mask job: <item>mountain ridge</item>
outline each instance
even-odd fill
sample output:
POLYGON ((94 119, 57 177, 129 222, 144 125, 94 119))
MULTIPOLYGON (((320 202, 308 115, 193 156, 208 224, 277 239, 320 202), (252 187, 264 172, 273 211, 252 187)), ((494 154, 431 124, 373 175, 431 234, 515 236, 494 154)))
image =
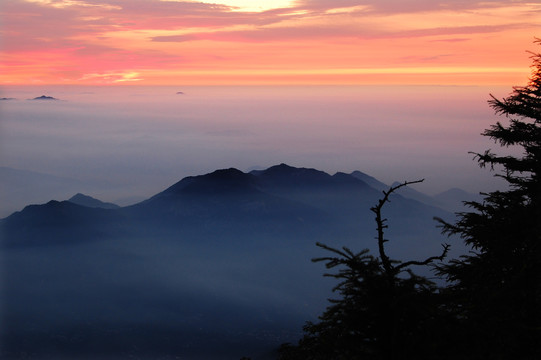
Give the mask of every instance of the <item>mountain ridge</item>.
MULTIPOLYGON (((60 200, 84 189, 91 192, 98 191, 103 193, 103 188, 112 185, 107 183, 93 184, 75 179, 4 167, 0 167, 2 189, 11 189, 0 194, 2 208, 0 208, 0 218, 6 217, 12 213, 23 208, 27 204, 42 204, 51 199, 60 200), (48 197, 43 194, 43 190, 55 195, 48 197), (37 191, 41 188, 41 193, 37 191)), ((408 198, 416 199, 432 206, 436 206, 451 212, 462 211, 466 208, 461 203, 465 200, 481 200, 479 195, 468 193, 463 190, 451 192, 452 189, 430 196, 412 189, 401 189, 400 194, 408 198)), ((339 178, 352 184, 351 179, 347 178, 340 172, 331 175, 323 171, 307 168, 296 168, 283 163, 266 169, 249 171, 245 173, 253 175, 257 178, 266 170, 268 176, 272 171, 281 172, 283 176, 285 171, 295 172, 301 177, 310 173, 318 174, 319 181, 330 182, 333 176, 336 182, 339 178)), ((389 186, 373 177, 357 170, 348 175, 364 182, 370 187, 380 191, 388 190, 389 186)), ((211 174, 212 173, 194 176, 186 176, 161 192, 154 195, 155 196, 165 193, 179 190, 194 180, 211 174)), ((136 204, 151 199, 138 196, 134 200, 120 202, 124 204, 136 204)), ((126 195, 111 196, 111 194, 118 185, 114 185, 108 190, 110 199, 119 199, 126 195)), ((270 180, 271 176, 267 177, 267 185, 278 179, 270 180)), ((256 188, 261 189, 264 184, 254 184, 256 188)), ((296 187, 289 183, 282 186, 286 185, 291 188, 296 187)), ((242 171, 234 169, 241 173, 242 171)))
MULTIPOLYGON (((280 223, 294 233, 301 233, 310 227, 330 236, 332 233, 349 235, 355 228, 359 231, 370 228, 370 221, 358 219, 371 219, 370 209, 381 195, 380 191, 354 176, 340 172, 333 175, 312 168, 297 168, 282 163, 261 171, 246 173, 234 168, 220 169, 207 174, 186 177, 150 198, 130 206, 120 207, 80 194, 73 197, 67 202, 83 206, 79 208, 64 206, 64 212, 60 211, 61 206, 52 201, 39 206, 27 207, 0 221, 0 225, 9 244, 24 243, 31 237, 34 242, 69 242, 62 229, 56 229, 53 224, 43 229, 44 221, 34 223, 32 218, 50 219, 56 225, 62 218, 73 230, 73 238, 87 240, 97 233, 107 237, 109 232, 116 235, 120 232, 129 237, 140 231, 149 235, 149 231, 156 231, 165 236, 200 229, 212 233, 213 229, 230 229, 232 225, 238 232, 255 231, 260 227, 272 232, 273 224, 280 223), (59 232, 60 236, 54 236, 55 231, 59 232), (85 214, 85 207, 91 209, 85 214), (74 214, 69 214, 71 208, 74 214)), ((448 213, 441 209, 411 202, 408 198, 395 195, 397 203, 395 209, 406 208, 419 209, 423 217, 431 220, 433 216, 449 217, 448 213)), ((398 213, 391 208, 390 215, 401 221, 398 213)))
MULTIPOLYGON (((321 275, 324 271, 309 260, 323 255, 316 242, 339 248, 346 246, 354 251, 367 248, 376 253, 374 214, 369 210, 382 196, 381 192, 349 174, 337 173, 333 175, 314 169, 296 168, 281 164, 267 172, 245 173, 234 168, 222 169, 207 174, 185 178, 151 197, 134 205, 110 209, 84 206, 65 200, 27 206, 0 221, 0 251, 4 268, 3 325, 0 329, 1 356, 9 358, 25 352, 44 358, 95 358, 98 344, 100 358, 170 358, 174 356, 197 359, 250 356, 255 359, 269 359, 280 344, 297 340, 305 320, 315 319, 327 305, 333 284, 321 275)), ((421 259, 440 253, 441 236, 432 217, 450 218, 449 212, 394 194, 383 210, 389 226, 386 230, 388 256, 397 259, 421 259)))
POLYGON ((87 195, 81 193, 77 193, 77 194, 71 197, 68 201, 76 204, 88 207, 94 208, 115 209, 121 207, 116 204, 102 201, 87 195))

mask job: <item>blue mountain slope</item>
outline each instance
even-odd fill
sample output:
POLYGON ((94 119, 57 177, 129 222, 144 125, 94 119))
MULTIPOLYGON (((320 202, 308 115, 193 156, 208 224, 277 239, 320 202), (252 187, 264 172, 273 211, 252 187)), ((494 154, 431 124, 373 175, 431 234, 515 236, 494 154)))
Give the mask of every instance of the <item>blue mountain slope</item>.
POLYGON ((350 174, 350 175, 358 179, 363 181, 375 189, 380 191, 387 190, 388 190, 389 186, 380 181, 373 177, 360 171, 355 171, 350 174))
POLYGON ((443 192, 435 195, 434 198, 441 206, 441 207, 454 212, 458 212, 468 210, 464 205, 464 201, 473 201, 482 202, 482 196, 479 194, 475 194, 467 192, 461 189, 453 188, 443 192))
POLYGON ((7 216, 16 211, 20 210, 26 205, 43 203, 53 199, 64 199, 82 189, 90 188, 89 184, 79 180, 30 171, 22 170, 6 167, 0 167, 0 218, 7 216))
POLYGON ((221 169, 205 175, 187 177, 155 196, 156 197, 172 195, 184 193, 216 194, 233 193, 237 192, 240 193, 255 190, 256 178, 252 175, 243 173, 239 170, 232 168, 227 169, 221 169))
MULTIPOLYGON (((244 173, 235 169, 224 169, 205 175, 188 177, 150 198, 133 206, 113 209, 92 208, 65 201, 27 207, 0 221, 3 273, 3 325, 0 329, 0 357, 9 358, 25 352, 39 358, 172 358, 176 356, 195 359, 251 357, 255 359, 272 358, 272 351, 282 343, 296 340, 306 320, 314 319, 326 306, 333 283, 321 275, 325 270, 309 260, 322 254, 314 244, 318 241, 334 246, 346 245, 355 250, 375 246, 375 224, 370 209, 381 195, 379 190, 348 174, 331 175, 314 169, 295 168, 282 164, 256 173, 244 173)), ((450 216, 441 210, 395 195, 384 211, 390 226, 387 233, 389 254, 398 259, 418 259, 440 252, 440 238, 432 216, 450 216)))
POLYGON ((118 236, 127 226, 126 221, 121 214, 110 209, 94 208, 83 206, 67 201, 58 202, 53 200, 45 204, 39 205, 29 205, 20 212, 16 212, 4 219, 0 220, 0 241, 2 246, 15 247, 22 247, 32 245, 44 246, 62 244, 73 244, 88 241, 100 240, 105 236, 111 237, 118 236))
POLYGON ((120 207, 115 204, 101 201, 90 196, 85 195, 80 193, 78 193, 71 197, 68 201, 75 204, 88 207, 95 208, 112 209, 116 209, 120 207))

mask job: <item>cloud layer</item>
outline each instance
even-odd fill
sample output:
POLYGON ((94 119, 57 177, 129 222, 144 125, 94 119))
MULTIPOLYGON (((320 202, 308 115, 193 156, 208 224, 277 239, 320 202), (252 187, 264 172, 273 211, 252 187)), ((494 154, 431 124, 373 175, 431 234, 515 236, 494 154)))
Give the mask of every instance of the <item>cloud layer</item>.
MULTIPOLYGON (((437 77, 432 69, 453 68, 455 73, 471 74, 470 79, 458 78, 454 82, 496 81, 505 84, 527 74, 528 60, 523 51, 530 49, 541 19, 541 4, 524 1, 455 1, 451 2, 412 0, 308 0, 286 1, 261 3, 261 11, 243 7, 240 1, 220 1, 218 5, 210 2, 143 0, 5 0, 0 8, 1 33, 0 82, 5 84, 60 83, 109 83, 131 81, 153 84, 182 83, 204 84, 217 83, 358 83, 391 81, 374 75, 388 68, 406 68, 405 74, 410 74, 413 67, 421 76, 417 82, 450 83, 448 74, 437 77), (499 75, 486 78, 478 76, 480 68, 499 69, 499 75), (521 67, 525 70, 519 74, 516 69, 521 67)), ((413 82, 407 77, 395 73, 394 82, 413 82)))

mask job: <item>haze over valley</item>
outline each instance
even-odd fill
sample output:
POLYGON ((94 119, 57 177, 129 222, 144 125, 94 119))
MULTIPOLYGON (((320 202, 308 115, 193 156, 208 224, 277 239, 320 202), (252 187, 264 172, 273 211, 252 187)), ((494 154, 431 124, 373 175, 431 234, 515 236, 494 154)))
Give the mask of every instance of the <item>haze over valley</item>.
POLYGON ((246 171, 256 168, 260 169, 284 162, 295 166, 321 169, 331 174, 359 170, 390 184, 396 181, 423 178, 427 180, 416 190, 433 195, 456 187, 474 193, 496 187, 500 184, 489 173, 479 170, 468 151, 481 151, 493 145, 478 135, 495 119, 486 102, 489 93, 506 94, 509 89, 480 87, 390 86, 193 87, 136 87, 124 88, 50 86, 46 87, 5 87, 4 96, 17 99, 1 102, 0 163, 0 217, 4 217, 28 204, 37 204, 53 199, 64 200, 79 192, 122 205, 132 204, 145 198, 183 177, 210 172, 220 168, 234 167, 246 171), (25 101, 39 94, 47 94, 61 101, 25 101))
POLYGON ((538 52, 541 3, 527 0, 472 1, 376 0, 1 0, 0 25, 0 358, 49 360, 184 359, 281 360, 374 358, 383 359, 541 359, 539 195, 541 56, 538 52))
MULTIPOLYGON (((325 270, 309 261, 323 253, 314 244, 319 241, 332 246, 348 246, 354 249, 375 248, 375 224, 370 209, 381 196, 381 182, 361 172, 328 174, 319 170, 281 165, 247 173, 232 168, 217 170, 209 174, 187 177, 149 198, 132 206, 120 207, 79 194, 66 201, 50 201, 41 205, 32 205, 1 220, 3 275, 3 326, 1 330, 3 356, 18 356, 24 351, 36 358, 81 356, 86 357, 123 357, 134 356, 154 358, 173 354, 190 358, 238 358, 249 355, 255 359, 272 358, 273 351, 282 343, 296 341, 305 320, 313 319, 324 309, 331 294, 331 282, 321 276, 325 270)), ((440 252, 442 239, 432 217, 452 218, 451 212, 396 194, 384 213, 389 219, 389 253, 398 258, 420 258, 440 252)), ((463 247, 457 244, 456 253, 463 247)))

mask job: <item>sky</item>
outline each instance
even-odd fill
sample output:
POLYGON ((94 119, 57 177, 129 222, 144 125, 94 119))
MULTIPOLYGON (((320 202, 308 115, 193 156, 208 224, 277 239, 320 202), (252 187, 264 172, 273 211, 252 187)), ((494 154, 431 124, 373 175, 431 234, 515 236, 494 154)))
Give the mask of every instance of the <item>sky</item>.
POLYGON ((495 144, 478 135, 497 120, 487 103, 490 93, 503 98, 516 86, 525 85, 531 71, 528 51, 539 52, 534 38, 540 37, 541 9, 540 1, 404 0, 278 0, 268 1, 216 0, 212 2, 169 0, 0 0, 0 97, 16 99, 0 102, 0 166, 78 180, 93 186, 69 188, 69 193, 43 192, 40 197, 26 198, 35 187, 0 189, 0 200, 9 205, 9 211, 52 198, 63 200, 74 190, 109 201, 132 197, 151 196, 185 176, 200 175, 220 168, 235 167, 245 171, 256 166, 264 168, 284 162, 296 167, 312 167, 329 172, 361 170, 386 182, 427 178, 420 190, 432 194, 457 186, 473 192, 485 191, 493 176, 481 173, 468 151, 482 152, 495 144), (44 94, 62 100, 57 102, 26 101, 44 94), (20 200, 5 201, 5 195, 22 194, 20 200))
POLYGON ((493 142, 479 135, 498 119, 486 103, 490 92, 501 98, 511 90, 506 87, 456 86, 392 86, 388 85, 342 86, 82 86, 10 86, 6 95, 16 100, 0 101, 0 166, 62 177, 61 181, 32 174, 14 178, 0 172, 0 218, 29 204, 68 199, 78 192, 123 205, 152 196, 185 177, 204 174, 220 169, 234 167, 240 170, 262 169, 282 163, 298 167, 316 168, 330 174, 360 170, 390 185, 395 181, 427 179, 415 189, 432 195, 456 186, 471 192, 492 190, 499 184, 488 170, 479 168, 468 151, 482 152, 490 148, 497 151, 493 142), (57 101, 37 101, 27 100, 45 94, 61 100, 57 101))
POLYGON ((233 0, 195 1, 164 0, 3 0, 0 6, 0 85, 65 84, 89 85, 104 84, 172 85, 365 84, 511 85, 523 82, 529 71, 529 60, 525 50, 532 50, 534 37, 540 36, 541 3, 533 0, 480 1, 470 0, 264 0, 233 0))

